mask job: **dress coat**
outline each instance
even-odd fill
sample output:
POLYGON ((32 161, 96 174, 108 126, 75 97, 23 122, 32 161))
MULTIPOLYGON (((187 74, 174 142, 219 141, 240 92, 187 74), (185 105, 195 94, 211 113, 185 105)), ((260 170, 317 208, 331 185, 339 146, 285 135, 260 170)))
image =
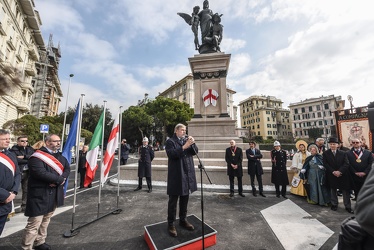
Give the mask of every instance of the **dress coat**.
POLYGON ((323 165, 326 169, 326 175, 327 185, 331 188, 339 189, 344 190, 351 190, 351 179, 349 171, 349 165, 348 160, 344 151, 340 150, 336 150, 336 154, 334 157, 332 150, 328 148, 323 154, 323 165), (333 171, 339 171, 343 174, 339 177, 333 176, 333 171))
POLYGON ((260 159, 264 158, 263 157, 260 150, 256 148, 254 153, 253 150, 249 148, 249 149, 246 150, 246 154, 248 161, 248 174, 251 176, 255 176, 257 172, 257 175, 263 175, 263 168, 260 159), (252 158, 251 156, 252 154, 252 158))
POLYGON ((140 178, 147 177, 151 177, 152 173, 151 172, 151 163, 154 158, 154 152, 152 148, 150 146, 146 145, 147 146, 141 146, 139 149, 138 171, 138 177, 140 178))
POLYGON ((179 140, 175 133, 171 138, 166 141, 165 149, 168 157, 168 165, 167 188, 167 194, 172 195, 185 196, 197 190, 197 184, 194 164, 193 157, 198 152, 198 148, 195 143, 185 150, 182 148, 184 141, 179 140))
POLYGON ((354 153, 354 148, 350 149, 352 150, 346 152, 349 163, 349 169, 353 177, 353 181, 356 182, 360 183, 364 182, 371 169, 371 168, 373 161, 373 156, 371 152, 367 150, 363 149, 363 154, 360 158, 362 162, 356 162, 356 157, 354 153), (355 172, 365 172, 366 174, 363 178, 361 177, 356 176, 355 172))
POLYGON ((271 178, 271 182, 276 185, 289 185, 289 183, 287 169, 286 165, 287 161, 287 154, 285 150, 281 149, 278 151, 274 149, 269 153, 271 154, 272 168, 271 178))
POLYGON ((13 162, 15 166, 15 171, 13 176, 13 173, 7 166, 0 162, 0 216, 6 215, 10 213, 12 209, 12 202, 5 204, 4 201, 10 196, 10 192, 14 192, 17 193, 19 189, 21 180, 21 174, 18 165, 16 156, 11 152, 7 150, 3 151, 5 152, 0 152, 0 154, 4 154, 10 158, 13 162))
POLYGON ((59 175, 54 169, 38 158, 31 156, 28 163, 29 169, 28 191, 26 208, 25 212, 25 216, 34 217, 47 214, 54 211, 56 207, 61 207, 64 203, 64 196, 63 185, 64 179, 69 177, 70 171, 70 165, 64 156, 60 152, 51 154, 46 147, 42 147, 40 150, 55 157, 64 167, 62 175, 59 175), (55 187, 51 187, 50 184, 55 184, 55 187))
POLYGON ((12 151, 16 156, 24 156, 24 158, 19 158, 17 157, 18 165, 20 169, 21 173, 26 165, 27 165, 29 157, 33 154, 35 150, 30 146, 23 147, 16 145, 15 145, 10 149, 11 153, 12 151))
POLYGON ((225 160, 227 164, 227 175, 232 176, 242 177, 243 175, 242 160, 243 162, 243 153, 241 148, 240 147, 236 147, 236 149, 234 153, 230 146, 229 148, 226 149, 225 158, 225 160), (238 167, 237 169, 233 169, 231 165, 231 164, 238 165, 238 167))

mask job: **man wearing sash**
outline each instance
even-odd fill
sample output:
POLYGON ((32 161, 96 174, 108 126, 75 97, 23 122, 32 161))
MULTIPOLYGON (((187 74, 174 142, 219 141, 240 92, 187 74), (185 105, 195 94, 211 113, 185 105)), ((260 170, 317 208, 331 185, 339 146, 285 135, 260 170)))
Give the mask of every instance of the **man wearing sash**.
POLYGON ((27 203, 25 212, 25 216, 29 216, 22 240, 22 249, 51 249, 49 245, 44 242, 47 236, 47 229, 51 218, 56 208, 62 206, 64 202, 64 198, 63 185, 70 172, 70 166, 66 159, 58 152, 61 142, 59 135, 52 134, 46 136, 45 141, 46 146, 41 148, 34 153, 30 158, 28 163, 30 175, 29 177, 27 203))
POLYGON ((236 142, 233 140, 230 141, 230 146, 226 150, 225 156, 225 160, 227 164, 227 175, 229 176, 230 186, 230 197, 234 197, 234 179, 236 175, 238 182, 238 192, 241 197, 246 197, 243 193, 242 179, 243 173, 242 164, 243 158, 243 154, 242 149, 236 146, 236 142))
POLYGON ((349 160, 349 166, 350 172, 353 180, 353 184, 355 195, 356 196, 354 200, 356 199, 363 184, 365 180, 371 169, 371 166, 373 162, 373 156, 371 152, 362 148, 361 145, 361 140, 357 138, 351 139, 352 146, 353 146, 351 150, 347 152, 348 162, 349 160))
POLYGON ((8 215, 12 209, 12 202, 17 194, 20 184, 21 180, 21 176, 16 157, 15 155, 7 150, 9 146, 10 140, 10 133, 6 130, 0 129, 0 236, 2 232, 8 215))

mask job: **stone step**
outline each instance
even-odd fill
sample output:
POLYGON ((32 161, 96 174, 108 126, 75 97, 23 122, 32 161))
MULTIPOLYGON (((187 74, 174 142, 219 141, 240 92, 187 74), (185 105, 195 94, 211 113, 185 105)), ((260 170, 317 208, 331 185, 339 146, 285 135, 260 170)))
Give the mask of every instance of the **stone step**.
MULTIPOLYGON (((224 159, 225 157, 225 150, 211 150, 199 149, 199 151, 198 153, 200 158, 203 159, 209 158, 220 159, 224 159)), ((159 158, 167 158, 166 151, 155 151, 155 160, 159 158)), ((261 152, 263 156, 262 160, 270 160, 270 152, 268 151, 261 151, 261 152)), ((243 152, 243 154, 244 160, 248 160, 246 158, 245 152, 243 152)))
MULTIPOLYGON (((229 182, 227 174, 227 170, 226 166, 211 166, 205 165, 205 170, 211 180, 213 184, 222 185, 227 185, 229 182)), ((138 163, 131 163, 133 164, 124 165, 120 166, 120 176, 121 180, 137 180, 138 178, 137 169, 138 171, 138 163)), ((167 164, 163 165, 152 165, 152 181, 167 181, 167 164)), ((271 182, 271 167, 263 167, 264 173, 262 177, 263 181, 263 185, 273 185, 271 182)), ((250 181, 248 173, 247 167, 245 164, 243 167, 243 185, 250 185, 250 181)), ((199 183, 200 181, 200 169, 195 165, 196 177, 199 183)), ((294 174, 288 167, 288 173, 290 184, 294 174)), ((205 174, 203 172, 203 184, 210 184, 205 174)))

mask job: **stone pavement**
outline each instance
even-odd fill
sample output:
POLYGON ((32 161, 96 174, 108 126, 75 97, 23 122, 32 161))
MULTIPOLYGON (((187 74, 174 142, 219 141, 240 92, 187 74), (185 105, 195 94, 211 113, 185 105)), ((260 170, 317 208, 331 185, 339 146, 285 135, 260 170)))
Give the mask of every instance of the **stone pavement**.
MULTIPOLYGON (((267 190, 266 197, 253 197, 246 186, 246 197, 242 198, 236 194, 232 199, 228 195, 228 190, 222 193, 223 190, 204 192, 205 222, 217 231, 217 244, 208 249, 275 249, 299 249, 296 244, 304 241, 303 249, 333 249, 337 242, 340 229, 340 223, 349 216, 341 203, 337 212, 329 210, 331 208, 307 204, 304 198, 288 195, 288 200, 281 198, 276 198, 273 192, 267 190), (321 225, 326 233, 324 238, 320 238, 321 225), (277 222, 277 217, 290 222, 284 223, 277 222), (312 220, 318 224, 310 224, 307 220, 312 220), (310 231, 309 234, 296 233, 310 231), (294 217, 302 215, 299 220, 294 217)), ((51 245, 53 250, 66 249, 148 249, 144 237, 144 226, 166 220, 168 198, 164 185, 154 186, 153 193, 147 193, 144 189, 137 192, 132 191, 136 186, 136 181, 120 187, 119 206, 123 211, 116 215, 111 214, 79 230, 79 234, 70 238, 64 238, 63 234, 72 228, 72 210, 73 198, 70 191, 66 200, 66 210, 54 216, 51 221, 48 232, 47 243, 51 245)), ((74 217, 74 229, 97 218, 98 214, 98 188, 96 184, 93 188, 80 190, 77 196, 77 205, 74 217)), ((26 223, 26 217, 22 214, 16 214, 6 225, 6 229, 0 241, 0 249, 19 249, 23 230, 17 229, 15 233, 3 237, 8 231, 18 223, 26 223)), ((100 216, 117 209, 117 186, 105 185, 102 189, 100 208, 100 216)), ((201 194, 198 190, 190 196, 189 208, 188 213, 201 218, 201 194)))

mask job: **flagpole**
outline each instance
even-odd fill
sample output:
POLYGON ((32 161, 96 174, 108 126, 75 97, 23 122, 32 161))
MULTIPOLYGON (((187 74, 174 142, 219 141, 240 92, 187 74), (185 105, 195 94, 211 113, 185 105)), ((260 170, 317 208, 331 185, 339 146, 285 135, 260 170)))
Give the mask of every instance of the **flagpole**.
POLYGON ((120 106, 119 109, 119 128, 118 149, 117 174, 117 210, 119 207, 119 198, 120 184, 119 186, 120 178, 120 169, 121 163, 120 165, 121 151, 121 143, 122 139, 121 135, 122 129, 122 106, 120 106))
POLYGON ((76 159, 75 164, 76 162, 76 168, 74 182, 73 210, 72 219, 72 229, 74 229, 74 222, 76 206, 77 188, 78 171, 79 165, 79 148, 81 133, 82 119, 83 101, 85 94, 81 94, 80 103, 80 107, 78 115, 78 127, 76 137, 76 149, 75 156, 76 154, 76 159))
MULTIPOLYGON (((105 120, 106 106, 106 102, 108 102, 104 100, 103 118, 102 140, 101 145, 101 158, 100 169, 100 173, 103 167, 104 148, 104 142, 105 120)), ((102 180, 101 174, 100 174, 99 189, 98 205, 97 218, 99 218, 100 212, 101 192, 102 186, 102 184, 101 186, 102 180)))
MULTIPOLYGON (((63 149, 64 142, 65 130, 66 125, 67 111, 68 102, 69 98, 70 86, 71 82, 71 78, 74 77, 74 74, 70 74, 69 77, 69 81, 67 93, 67 97, 65 107, 65 111, 63 125, 63 129, 61 139, 61 149, 63 149)), ((43 142, 44 140, 44 139, 43 137, 43 142)), ((44 134, 42 135, 44 136, 44 134)))

